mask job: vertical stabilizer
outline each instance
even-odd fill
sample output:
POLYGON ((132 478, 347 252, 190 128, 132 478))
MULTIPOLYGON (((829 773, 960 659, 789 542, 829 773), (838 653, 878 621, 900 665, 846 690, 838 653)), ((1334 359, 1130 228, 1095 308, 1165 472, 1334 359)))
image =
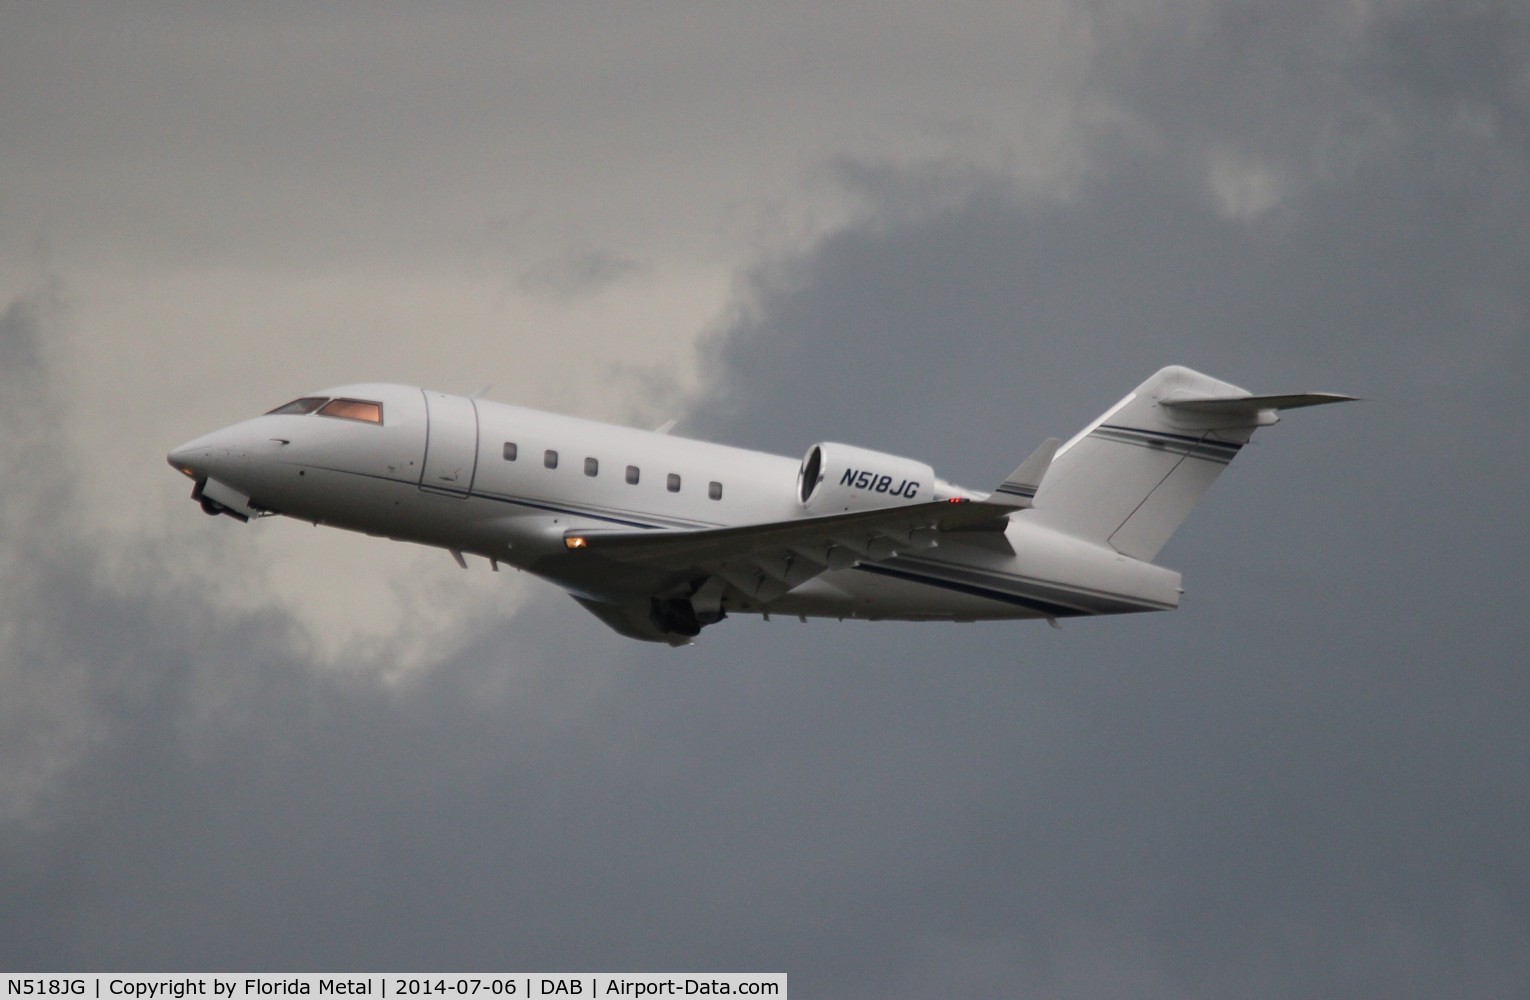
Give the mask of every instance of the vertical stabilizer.
POLYGON ((1259 427, 1277 422, 1277 409, 1341 401, 1352 397, 1323 394, 1254 396, 1243 389, 1184 367, 1170 366, 1157 372, 1059 450, 1036 494, 1034 517, 1046 525, 1081 538, 1105 544, 1124 555, 1150 561, 1183 521, 1198 500, 1259 427))

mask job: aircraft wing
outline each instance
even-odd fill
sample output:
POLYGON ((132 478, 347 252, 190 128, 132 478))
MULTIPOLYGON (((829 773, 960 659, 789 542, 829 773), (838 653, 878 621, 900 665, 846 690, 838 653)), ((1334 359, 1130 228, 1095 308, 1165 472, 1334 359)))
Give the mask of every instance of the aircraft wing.
MULTIPOLYGON (((887 560, 899 553, 935 547, 941 532, 988 529, 1001 531, 1014 506, 958 498, 885 508, 746 525, 692 530, 568 530, 563 539, 571 554, 586 553, 594 557, 665 572, 688 582, 712 577, 766 603, 827 570, 848 568, 858 562, 887 560)), ((720 601, 722 585, 712 587, 720 601)))

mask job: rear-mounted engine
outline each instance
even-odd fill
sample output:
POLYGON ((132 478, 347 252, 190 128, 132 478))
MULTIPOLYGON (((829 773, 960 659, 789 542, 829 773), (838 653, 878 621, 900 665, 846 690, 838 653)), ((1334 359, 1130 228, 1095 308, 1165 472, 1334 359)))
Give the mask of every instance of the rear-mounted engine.
POLYGON ((910 459, 837 443, 818 443, 808 450, 799 469, 798 497, 807 511, 819 515, 888 507, 927 501, 935 498, 936 479, 931 467, 910 459))

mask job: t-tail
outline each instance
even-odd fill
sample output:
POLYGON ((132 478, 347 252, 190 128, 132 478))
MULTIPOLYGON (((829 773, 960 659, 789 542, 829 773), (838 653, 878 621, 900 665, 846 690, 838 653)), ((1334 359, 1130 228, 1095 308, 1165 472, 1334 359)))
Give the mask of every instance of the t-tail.
POLYGON ((1324 393, 1256 396, 1238 387, 1178 365, 1158 371, 1052 455, 1050 442, 1000 486, 994 498, 1025 495, 1035 509, 1025 517, 1075 537, 1105 545, 1128 557, 1151 561, 1215 479, 1247 443, 1256 429, 1276 423, 1279 410, 1351 400, 1355 397, 1324 393))

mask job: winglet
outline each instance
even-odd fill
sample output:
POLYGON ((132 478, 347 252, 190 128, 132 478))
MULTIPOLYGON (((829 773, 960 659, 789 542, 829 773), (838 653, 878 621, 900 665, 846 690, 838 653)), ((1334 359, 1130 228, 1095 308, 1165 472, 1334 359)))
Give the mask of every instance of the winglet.
POLYGON ((988 499, 989 503, 1001 504, 1018 509, 1030 508, 1033 504, 1035 495, 1061 444, 1061 440, 1057 438, 1048 438, 1012 473, 997 488, 988 499))

